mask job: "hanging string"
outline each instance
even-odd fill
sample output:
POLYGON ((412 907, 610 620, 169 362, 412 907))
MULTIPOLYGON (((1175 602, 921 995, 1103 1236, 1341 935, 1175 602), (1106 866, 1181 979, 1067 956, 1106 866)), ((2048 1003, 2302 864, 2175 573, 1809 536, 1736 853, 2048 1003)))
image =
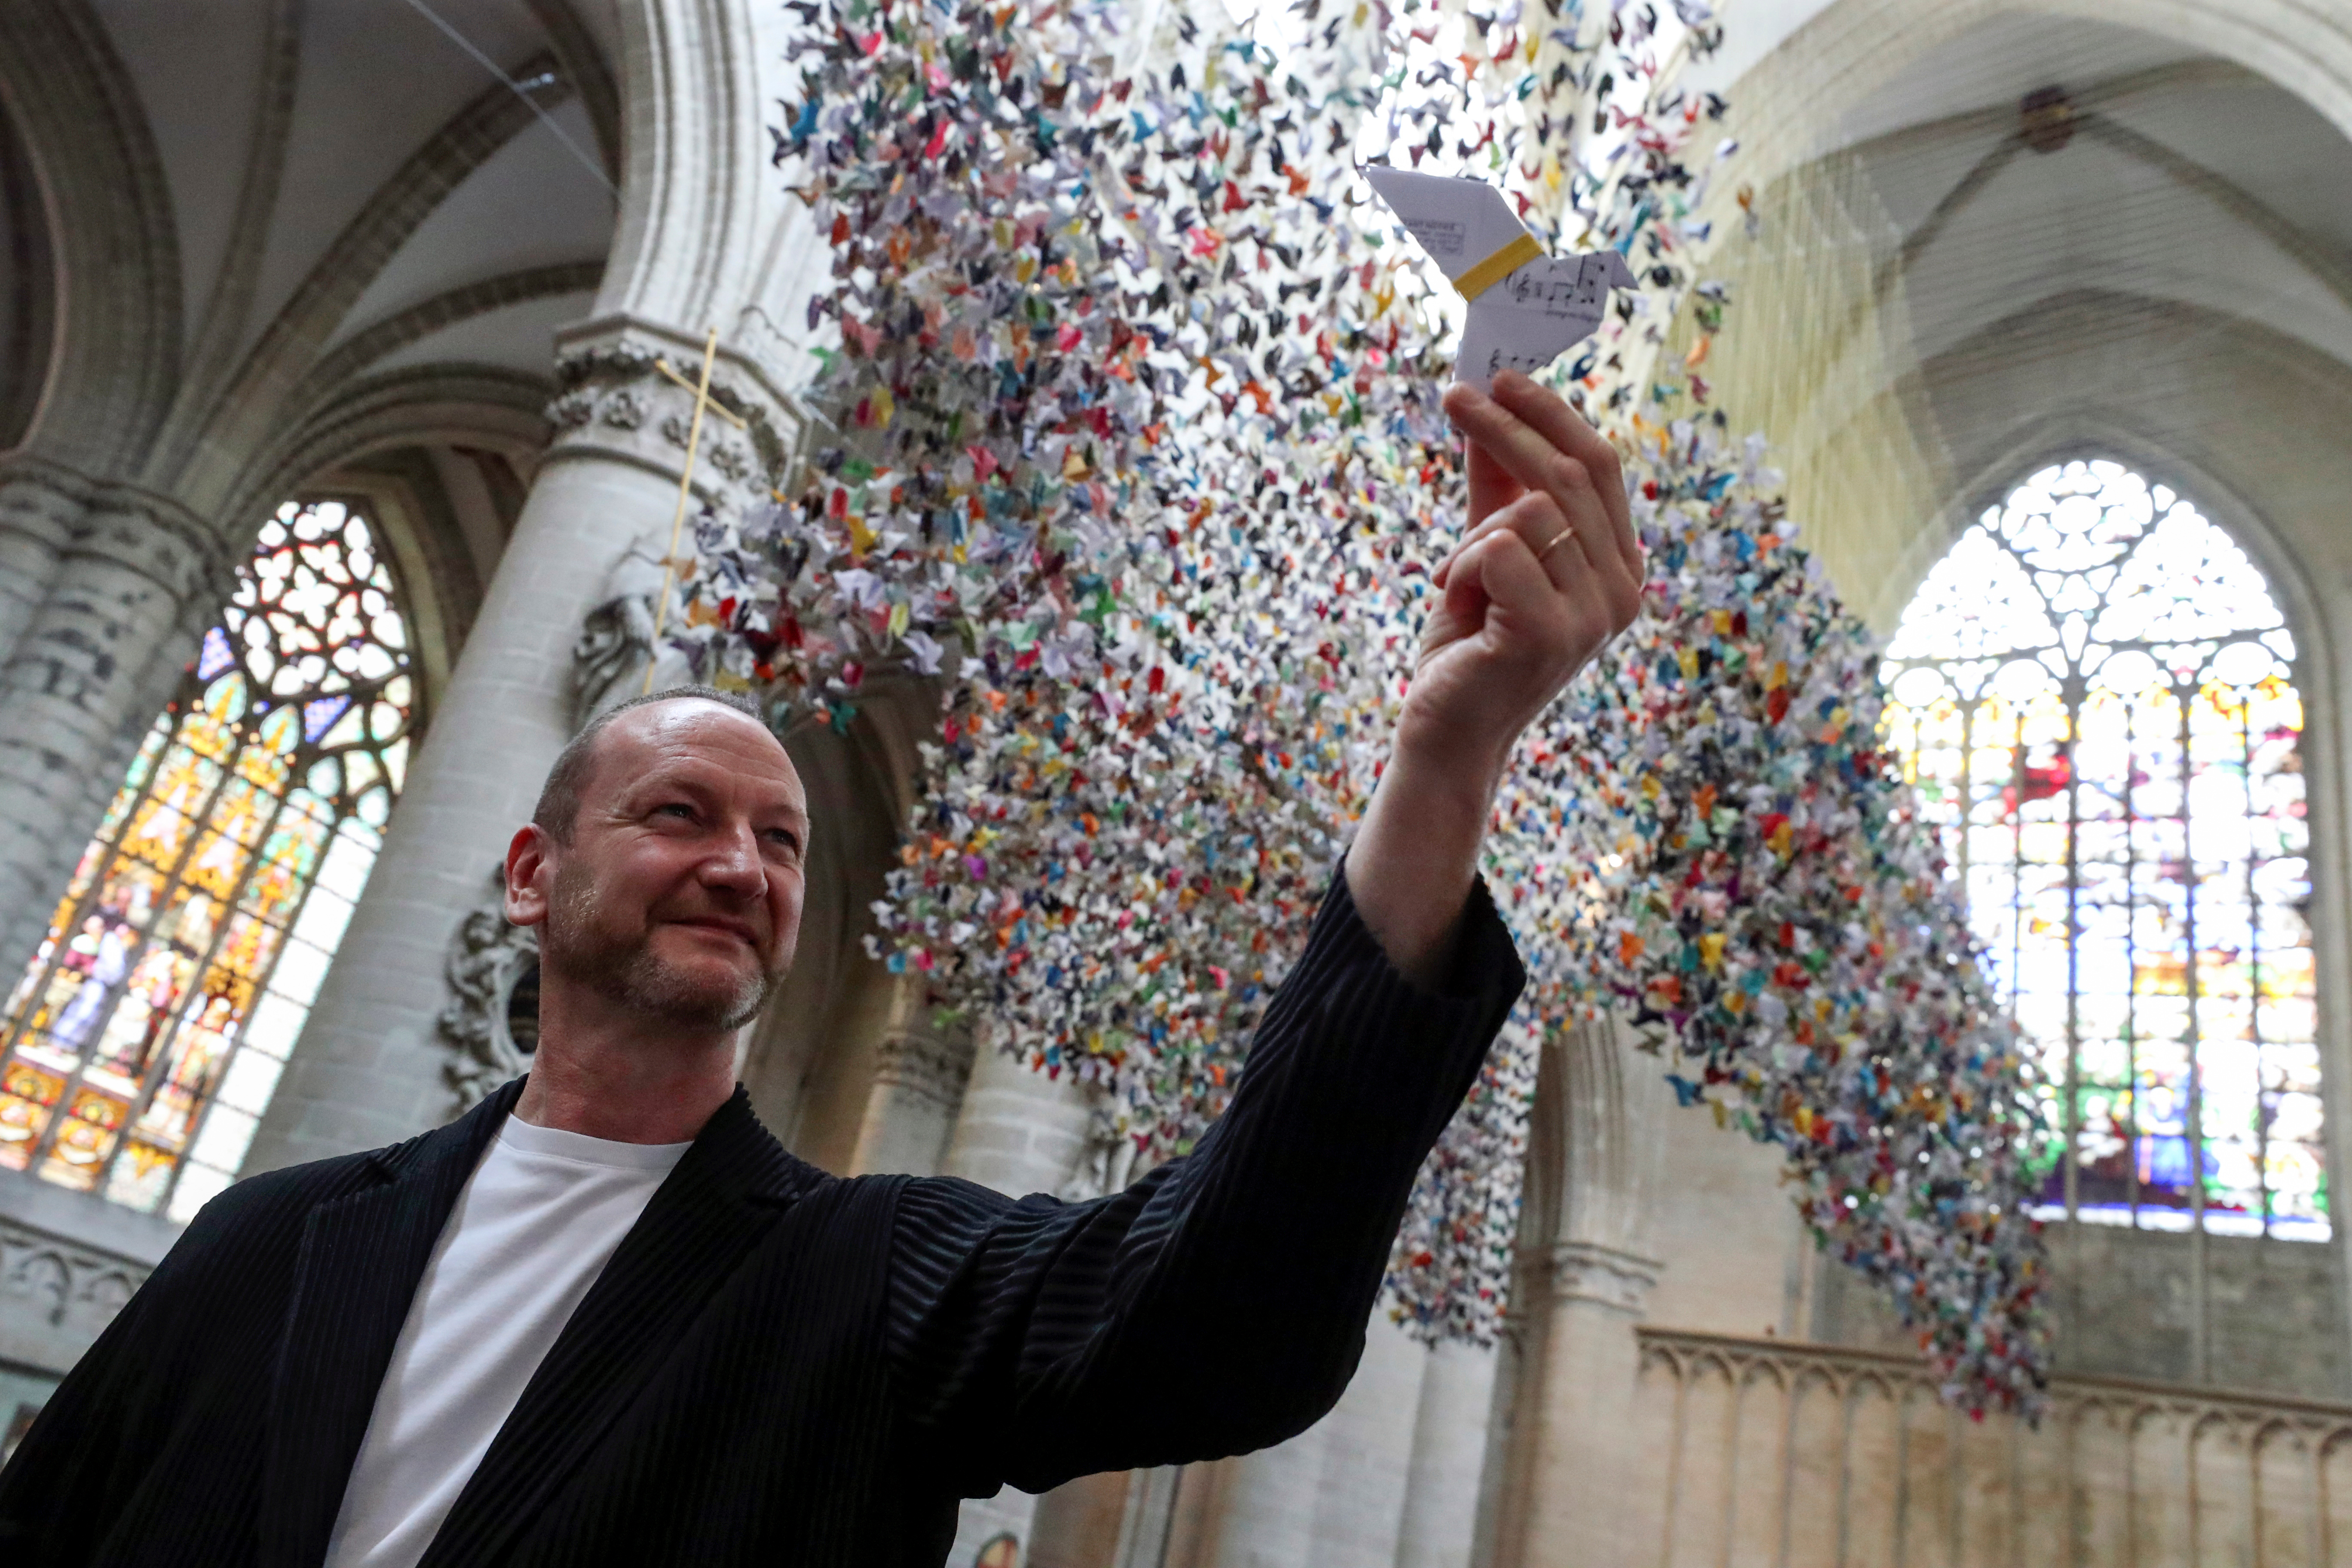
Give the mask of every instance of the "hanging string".
POLYGON ((600 163, 575 142, 531 95, 528 88, 513 79, 491 58, 422 0, 405 0, 408 5, 519 97, 582 166, 619 203, 619 189, 600 163))
POLYGON ((653 634, 641 694, 650 694, 668 602, 677 579, 678 553, 685 518, 691 495, 691 481, 706 409, 709 407, 709 390, 715 357, 718 330, 714 325, 709 332, 699 374, 669 543, 664 558, 664 573, 661 591, 656 601, 653 634))

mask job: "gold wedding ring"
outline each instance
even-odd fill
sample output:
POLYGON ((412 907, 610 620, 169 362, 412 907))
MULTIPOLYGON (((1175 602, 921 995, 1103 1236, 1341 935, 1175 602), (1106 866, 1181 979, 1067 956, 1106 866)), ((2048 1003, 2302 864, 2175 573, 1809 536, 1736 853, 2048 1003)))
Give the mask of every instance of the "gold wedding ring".
POLYGON ((1563 530, 1537 552, 1536 559, 1540 562, 1575 535, 1576 529, 1571 525, 1563 530))

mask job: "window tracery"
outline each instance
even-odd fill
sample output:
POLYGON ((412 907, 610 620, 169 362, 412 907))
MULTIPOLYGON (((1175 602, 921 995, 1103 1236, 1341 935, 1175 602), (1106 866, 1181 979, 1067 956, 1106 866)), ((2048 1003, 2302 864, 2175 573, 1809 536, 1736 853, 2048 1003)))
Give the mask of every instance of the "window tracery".
POLYGON ((2331 1231, 2322 1134, 2300 698, 2292 678, 2296 647, 2263 574, 2232 540, 2182 497, 2116 463, 2093 459, 2037 471, 1961 536, 1911 602, 1884 659, 1886 734, 1942 835, 1948 872, 1964 883, 1972 926, 2048 1081, 2053 1127, 2063 1129, 2042 1194, 2044 1214, 2157 1228, 2326 1239, 2331 1231))
POLYGON ((0 1164, 184 1221, 234 1177, 371 869, 408 759, 413 699, 406 624, 369 521, 340 501, 283 505, 264 529, 234 596, 151 731, 79 864, 43 943, 10 996, 0 1029, 0 1164))

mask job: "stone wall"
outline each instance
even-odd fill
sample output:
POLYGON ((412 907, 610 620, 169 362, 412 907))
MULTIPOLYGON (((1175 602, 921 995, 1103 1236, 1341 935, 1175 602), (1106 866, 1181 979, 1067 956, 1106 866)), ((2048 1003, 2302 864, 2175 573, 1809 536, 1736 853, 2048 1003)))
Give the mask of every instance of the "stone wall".
MULTIPOLYGON (((2207 1237, 2204 1368, 2198 1365, 2191 1238, 2186 1235, 2099 1225, 2053 1225, 2046 1232, 2054 1274, 2052 1294, 2057 1370, 2071 1374, 2114 1376, 2327 1398, 2352 1397, 2341 1289, 2342 1266, 2335 1245, 2218 1236, 2207 1237)), ((1908 1351, 1911 1342, 1865 1283, 1848 1269, 1827 1264, 1818 1269, 1812 1334, 1826 1342, 1885 1351, 1908 1351)))
POLYGON ((178 1227, 153 1216, 134 1213, 89 1194, 67 1192, 23 1173, 0 1170, 0 1446, 23 1408, 38 1406, 149 1274, 177 1235, 178 1227))
POLYGON ((1622 1552, 1581 1559, 1591 1568, 1692 1564, 1935 1564, 1941 1568, 2105 1568, 2226 1563, 2252 1568, 2339 1562, 2352 1547, 2352 1405, 2218 1395, 2121 1379, 2063 1376, 2053 1381, 2050 1411, 2037 1428, 2003 1416, 1977 1421, 1943 1405, 1919 1358, 1748 1339, 1643 1330, 1635 1420, 1627 1434, 1639 1482, 1622 1500, 1631 1528, 1622 1552))

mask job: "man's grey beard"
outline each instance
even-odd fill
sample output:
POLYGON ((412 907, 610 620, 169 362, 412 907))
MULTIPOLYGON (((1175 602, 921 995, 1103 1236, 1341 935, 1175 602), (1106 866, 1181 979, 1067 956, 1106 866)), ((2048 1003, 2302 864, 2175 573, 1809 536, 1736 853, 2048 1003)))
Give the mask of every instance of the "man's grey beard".
POLYGON ((763 970, 721 995, 696 984, 657 957, 647 941, 606 943, 595 938, 595 893, 588 877, 572 878, 558 868, 549 918, 541 931, 541 963, 550 970, 610 1001, 686 1027, 730 1032, 754 1019, 782 975, 763 970))

